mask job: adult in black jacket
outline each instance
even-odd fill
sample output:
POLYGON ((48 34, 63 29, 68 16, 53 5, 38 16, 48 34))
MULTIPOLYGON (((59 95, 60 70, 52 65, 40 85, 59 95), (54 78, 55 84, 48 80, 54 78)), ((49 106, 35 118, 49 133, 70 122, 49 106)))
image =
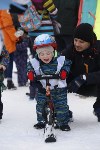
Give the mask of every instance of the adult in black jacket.
POLYGON ((96 40, 96 36, 91 25, 87 23, 82 23, 75 29, 74 36, 73 44, 71 45, 65 50, 61 53, 64 55, 69 59, 72 60, 72 64, 70 73, 67 81, 68 83, 68 91, 71 92, 77 93, 81 95, 90 96, 97 96, 96 101, 93 106, 95 114, 99 117, 99 122, 100 120, 100 45, 100 41, 98 41, 96 40))
POLYGON ((78 20, 78 12, 79 8, 80 0, 53 0, 56 7, 57 7, 58 11, 57 16, 57 20, 61 25, 60 34, 57 34, 55 31, 55 36, 57 44, 58 50, 58 51, 62 51, 63 49, 67 47, 68 44, 72 42, 73 38, 73 34, 77 24, 78 20))

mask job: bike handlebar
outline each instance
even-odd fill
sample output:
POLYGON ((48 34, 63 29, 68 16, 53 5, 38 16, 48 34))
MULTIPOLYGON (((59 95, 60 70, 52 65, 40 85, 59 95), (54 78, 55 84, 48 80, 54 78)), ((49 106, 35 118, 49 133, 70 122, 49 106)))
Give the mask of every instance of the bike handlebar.
POLYGON ((54 74, 52 75, 38 75, 34 78, 37 80, 50 79, 59 79, 59 74, 54 74))

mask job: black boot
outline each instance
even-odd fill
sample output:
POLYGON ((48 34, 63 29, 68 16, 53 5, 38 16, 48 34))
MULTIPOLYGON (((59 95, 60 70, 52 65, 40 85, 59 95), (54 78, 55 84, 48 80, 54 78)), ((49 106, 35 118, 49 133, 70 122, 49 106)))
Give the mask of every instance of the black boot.
POLYGON ((60 130, 65 131, 70 131, 71 129, 69 125, 67 124, 65 125, 60 126, 60 130))
POLYGON ((94 112, 94 114, 97 118, 99 123, 100 121, 100 108, 95 108, 93 114, 94 112))
POLYGON ((45 123, 43 122, 38 122, 38 123, 34 125, 34 128, 38 129, 42 129, 45 128, 45 123))
POLYGON ((7 80, 7 88, 12 90, 16 90, 17 88, 14 84, 12 80, 7 80))
POLYGON ((4 103, 0 102, 0 121, 2 119, 3 113, 3 104, 4 103))
POLYGON ((100 99, 98 98, 97 97, 96 101, 93 106, 94 110, 93 112, 96 117, 97 115, 98 122, 100 122, 100 99))

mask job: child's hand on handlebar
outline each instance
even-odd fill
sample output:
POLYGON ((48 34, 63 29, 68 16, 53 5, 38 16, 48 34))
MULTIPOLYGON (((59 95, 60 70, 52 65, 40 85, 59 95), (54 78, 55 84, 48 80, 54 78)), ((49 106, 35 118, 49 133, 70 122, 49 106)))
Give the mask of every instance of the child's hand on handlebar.
POLYGON ((60 75, 59 75, 61 80, 65 80, 67 77, 67 72, 65 70, 61 70, 60 75))
POLYGON ((27 76, 30 81, 34 81, 35 77, 34 72, 33 71, 29 71, 27 75, 27 76))

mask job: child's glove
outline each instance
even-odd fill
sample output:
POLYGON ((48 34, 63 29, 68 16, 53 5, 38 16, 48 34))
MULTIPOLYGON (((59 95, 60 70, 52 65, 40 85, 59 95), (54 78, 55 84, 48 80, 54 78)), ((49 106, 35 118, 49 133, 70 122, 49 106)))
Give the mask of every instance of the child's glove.
POLYGON ((81 75, 77 77, 68 84, 68 92, 71 93, 76 93, 81 86, 86 82, 86 76, 85 75, 81 75))
POLYGON ((61 80, 65 80, 67 77, 67 72, 65 70, 61 70, 60 75, 59 75, 61 80))
POLYGON ((27 75, 27 76, 30 81, 34 81, 35 77, 33 71, 29 71, 27 75))

